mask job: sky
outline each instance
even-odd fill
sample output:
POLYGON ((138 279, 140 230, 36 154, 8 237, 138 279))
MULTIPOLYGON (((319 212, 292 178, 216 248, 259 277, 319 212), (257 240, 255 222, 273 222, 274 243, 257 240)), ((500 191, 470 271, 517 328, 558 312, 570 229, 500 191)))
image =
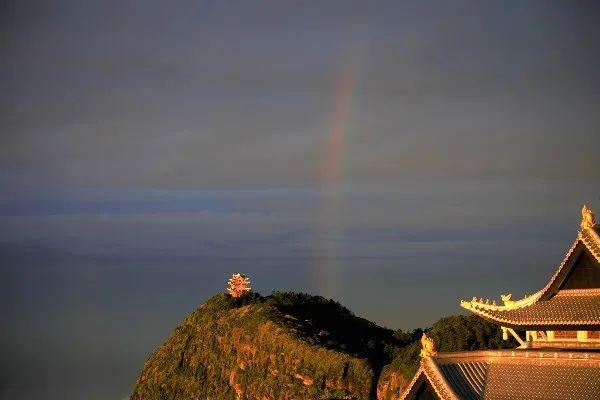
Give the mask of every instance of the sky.
POLYGON ((442 316, 460 313, 459 299, 513 292, 518 297, 542 287, 574 240, 584 202, 600 211, 600 7, 593 1, 314 2, 298 1, 51 1, 0 1, 0 352, 0 399, 126 399, 147 356, 191 310, 224 287, 230 273, 245 272, 256 291, 297 290, 334 298, 362 316, 395 330, 428 326, 442 316))

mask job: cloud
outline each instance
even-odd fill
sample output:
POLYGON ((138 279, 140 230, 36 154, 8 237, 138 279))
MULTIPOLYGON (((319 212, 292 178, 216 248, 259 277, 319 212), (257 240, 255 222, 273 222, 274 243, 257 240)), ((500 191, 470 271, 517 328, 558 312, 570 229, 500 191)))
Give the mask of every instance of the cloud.
POLYGON ((364 52, 344 143, 342 178, 347 181, 387 181, 399 185, 408 180, 528 179, 541 178, 588 181, 600 179, 595 143, 600 122, 595 109, 599 84, 596 72, 600 57, 595 10, 582 10, 578 6, 544 5, 542 13, 536 5, 479 5, 467 13, 440 3, 435 7, 399 5, 355 11, 336 6, 263 5, 259 11, 242 6, 180 4, 114 9, 106 5, 84 7, 68 2, 55 3, 57 12, 38 14, 23 4, 9 6, 17 18, 5 28, 8 44, 0 77, 9 87, 0 94, 4 112, 0 156, 2 170, 41 181, 74 186, 98 185, 179 188, 284 186, 317 183, 324 160, 335 85, 360 42, 364 52))

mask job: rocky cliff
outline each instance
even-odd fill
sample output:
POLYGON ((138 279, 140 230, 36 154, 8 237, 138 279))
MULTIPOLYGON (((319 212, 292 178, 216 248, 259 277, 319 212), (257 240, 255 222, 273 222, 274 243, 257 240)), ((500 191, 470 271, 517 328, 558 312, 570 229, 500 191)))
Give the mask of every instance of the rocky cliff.
POLYGON ((227 294, 216 295, 187 317, 164 343, 148 359, 135 385, 131 400, 174 399, 206 399, 217 400, 238 399, 267 400, 290 399, 375 399, 376 384, 381 370, 405 343, 395 337, 394 332, 357 317, 337 303, 323 298, 294 293, 275 293, 265 298, 254 293, 235 300, 227 294))

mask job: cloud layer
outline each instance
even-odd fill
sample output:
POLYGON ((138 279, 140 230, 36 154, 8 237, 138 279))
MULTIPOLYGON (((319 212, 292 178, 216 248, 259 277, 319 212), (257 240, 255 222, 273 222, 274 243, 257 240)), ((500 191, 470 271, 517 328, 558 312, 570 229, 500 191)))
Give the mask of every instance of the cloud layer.
POLYGON ((62 1, 42 6, 21 2, 5 5, 0 79, 5 87, 0 96, 3 135, 0 156, 2 170, 35 180, 70 185, 135 186, 182 188, 282 186, 313 183, 321 179, 336 84, 351 63, 357 66, 357 82, 344 145, 342 179, 353 181, 387 180, 401 185, 405 180, 518 179, 538 178, 599 180, 596 138, 600 122, 596 110, 600 94, 600 37, 597 26, 598 10, 576 5, 506 2, 501 5, 397 4, 349 7, 345 2, 318 6, 264 2, 249 7, 207 2, 183 2, 177 5, 155 2, 126 6, 116 4, 62 1))

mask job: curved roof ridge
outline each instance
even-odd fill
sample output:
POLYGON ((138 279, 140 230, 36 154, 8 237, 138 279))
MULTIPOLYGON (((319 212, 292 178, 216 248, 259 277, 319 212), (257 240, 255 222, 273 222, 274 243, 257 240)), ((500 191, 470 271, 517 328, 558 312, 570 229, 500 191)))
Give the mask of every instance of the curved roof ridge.
POLYGON ((484 302, 481 300, 477 300, 475 296, 471 301, 461 300, 461 307, 471 310, 478 309, 478 310, 495 311, 511 310, 513 309, 522 308, 537 302, 543 293, 543 289, 538 291, 519 300, 515 301, 511 301, 508 303, 503 305, 489 304, 489 302, 484 302))
POLYGON ((451 400, 459 399, 459 397, 448 383, 444 377, 442 372, 435 362, 431 357, 427 357, 422 359, 423 370, 429 381, 436 392, 440 398, 446 400, 446 399, 451 400))
POLYGON ((533 294, 516 301, 510 300, 511 294, 501 296, 505 305, 496 305, 494 300, 491 304, 489 299, 484 302, 483 298, 478 300, 475 296, 471 301, 464 300, 460 300, 461 307, 474 312, 479 311, 506 311, 526 307, 534 304, 543 297, 546 298, 549 291, 569 261, 578 244, 582 243, 600 264, 600 235, 597 230, 598 228, 593 212, 584 204, 582 211, 582 220, 575 240, 554 272, 544 287, 533 294))
POLYGON ((400 394, 399 399, 406 399, 416 383, 420 376, 424 374, 423 366, 421 365, 417 371, 416 371, 411 380, 406 386, 400 394))
POLYGON ((450 386, 446 380, 442 372, 436 364, 433 357, 422 357, 419 368, 416 372, 411 380, 407 385, 400 395, 399 399, 408 399, 418 380, 422 375, 431 386, 436 395, 442 400, 459 400, 458 396, 450 386))
POLYGON ((600 236, 595 228, 584 228, 579 232, 579 236, 581 240, 586 246, 590 252, 596 259, 600 263, 600 236))
POLYGON ((501 295, 504 305, 496 305, 495 301, 490 304, 490 300, 477 299, 475 296, 471 301, 463 300, 459 301, 461 307, 493 322, 504 326, 518 328, 538 326, 600 326, 599 301, 593 299, 600 297, 600 288, 594 288, 577 290, 559 289, 562 284, 575 264, 575 257, 583 251, 588 251, 600 264, 600 237, 595 220, 584 219, 578 232, 577 236, 562 260, 544 287, 533 294, 516 301, 511 300, 511 294, 501 295))
MULTIPOLYGON (((584 244, 588 250, 593 253, 592 247, 589 242, 591 239, 584 239, 582 231, 593 230, 595 235, 594 242, 597 242, 598 249, 595 249, 596 253, 594 255, 600 263, 600 238, 593 228, 587 229, 583 229, 578 232, 577 237, 569 249, 551 277, 544 287, 536 292, 519 300, 513 301, 505 301, 504 305, 489 304, 489 301, 485 302, 482 299, 478 300, 475 296, 471 301, 463 300, 460 301, 460 306, 472 312, 499 311, 507 311, 526 307, 535 304, 540 298, 546 294, 561 273, 579 243, 584 244)), ((511 295, 507 295, 509 300, 511 295)))
POLYGON ((581 231, 578 231, 577 237, 563 259, 563 260, 549 280, 545 286, 539 291, 541 292, 540 297, 544 295, 550 288, 556 279, 560 274, 569 260, 575 249, 580 242, 585 245, 581 238, 581 231))

